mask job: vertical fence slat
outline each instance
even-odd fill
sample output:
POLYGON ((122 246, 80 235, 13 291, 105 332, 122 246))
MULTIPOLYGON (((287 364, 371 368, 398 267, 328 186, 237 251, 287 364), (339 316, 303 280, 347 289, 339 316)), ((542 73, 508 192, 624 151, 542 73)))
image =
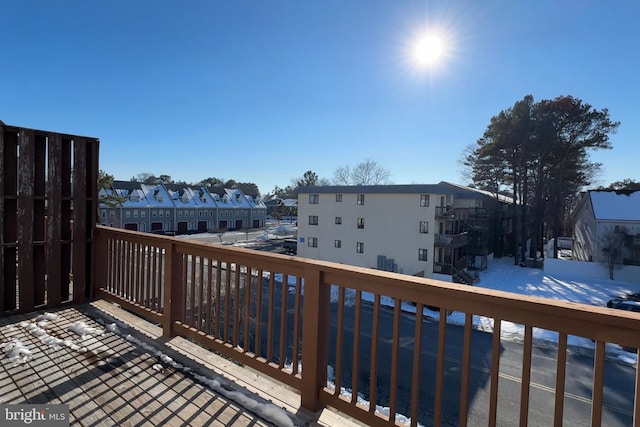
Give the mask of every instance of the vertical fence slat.
POLYGON ((2 190, 3 209, 1 221, 3 226, 2 231, 2 293, 3 303, 0 311, 11 311, 17 309, 17 264, 16 260, 17 252, 16 244, 17 216, 17 185, 18 163, 17 155, 18 145, 17 131, 3 132, 1 181, 2 190))
POLYGON ((46 274, 47 268, 46 255, 46 225, 47 221, 46 212, 46 168, 47 146, 47 138, 46 134, 39 133, 35 135, 34 144, 34 151, 33 192, 34 198, 33 205, 33 270, 34 306, 43 306, 46 302, 46 274))
POLYGON ((197 326, 199 330, 203 330, 205 327, 204 321, 205 315, 205 306, 209 307, 208 306, 206 299, 204 295, 205 283, 205 269, 204 271, 206 259, 202 255, 199 259, 199 267, 198 274, 199 272, 198 285, 198 300, 197 298, 198 305, 197 316, 198 326, 197 326))
POLYGON ((0 315, 4 313, 5 309, 5 287, 7 283, 5 280, 5 253, 4 255, 5 247, 5 237, 4 233, 5 229, 5 184, 4 186, 5 179, 4 175, 6 174, 4 157, 5 153, 5 149, 4 126, 2 126, 2 122, 0 122, 0 315))
POLYGON ((371 337, 370 364, 369 398, 370 403, 369 412, 374 413, 376 408, 377 400, 376 392, 377 390, 377 353, 379 329, 380 301, 380 294, 376 293, 374 296, 373 306, 372 329, 371 337))
POLYGON ((416 427, 418 423, 418 413, 420 390, 420 371, 422 351, 422 335, 423 315, 424 307, 422 303, 417 303, 416 308, 414 343, 413 356, 411 398, 411 427, 416 427))
POLYGON ((229 343, 231 342, 230 333, 231 304, 231 277, 233 270, 234 265, 230 262, 226 262, 225 279, 225 288, 224 295, 225 293, 224 301, 225 299, 224 310, 224 334, 223 338, 225 342, 229 343))
POLYGON ((18 247, 19 311, 33 311, 35 298, 33 284, 34 275, 33 266, 33 242, 34 200, 33 189, 35 153, 34 146, 34 134, 31 130, 21 129, 18 140, 20 150, 18 176, 18 198, 17 202, 18 216, 17 241, 18 247))
POLYGON ((563 425, 563 414, 564 402, 566 369, 567 351, 567 333, 560 333, 558 341, 558 350, 556 376, 555 398, 554 419, 554 427, 560 427, 563 425))
POLYGON ((391 422, 395 423, 397 403, 398 379, 399 344, 400 334, 400 319, 402 300, 398 298, 394 298, 394 313, 392 335, 392 343, 391 372, 389 416, 391 422))
POLYGON ((465 313, 465 321, 463 339, 463 351, 461 377, 459 425, 463 427, 467 425, 468 411, 469 379, 470 375, 471 353, 471 345, 472 323, 473 315, 469 313, 465 313))
POLYGON ((593 384, 592 403, 591 426, 594 427, 600 427, 602 423, 603 394, 604 384, 605 351, 606 342, 601 341, 596 341, 596 344, 594 358, 594 371, 593 384))
POLYGON ((335 377, 334 381, 335 385, 335 395, 340 396, 342 381, 342 377, 343 343, 344 315, 344 310, 345 288, 342 286, 338 286, 338 298, 336 332, 336 357, 334 373, 335 377))
POLYGON ((359 386, 358 384, 359 380, 359 362, 360 332, 361 310, 361 306, 362 292, 358 289, 355 294, 354 328, 353 329, 354 339, 352 359, 352 385, 351 404, 354 405, 357 403, 357 398, 359 386))
POLYGON ((525 332, 523 350, 522 375, 520 407, 520 427, 526 427, 528 423, 528 415, 531 371, 532 349, 532 327, 526 324, 525 328, 525 332))
POLYGON ((206 266, 207 270, 206 277, 207 277, 206 294, 206 327, 205 332, 209 335, 214 335, 212 328, 213 323, 214 297, 213 293, 214 289, 213 280, 214 277, 213 272, 213 262, 212 258, 208 257, 206 266))
POLYGON ((298 365, 300 361, 299 359, 300 351, 300 328, 301 290, 301 284, 302 278, 298 276, 296 279, 296 291, 295 295, 294 312, 293 337, 293 374, 295 375, 299 373, 298 365))
POLYGON ((243 342, 242 347, 245 352, 249 350, 249 344, 251 312, 251 301, 253 278, 253 268, 248 265, 245 276, 244 315, 244 321, 243 342))
POLYGON ((146 245, 142 243, 138 244, 138 249, 136 265, 137 273, 136 298, 136 302, 141 305, 145 305, 145 297, 144 266, 144 252, 146 248, 146 245))
POLYGON ((273 359, 273 343, 274 321, 274 313, 275 305, 274 301, 275 293, 275 273, 272 271, 270 275, 269 284, 269 306, 268 310, 267 331, 267 351, 266 358, 270 363, 273 359))
POLYGON ((283 282, 281 288, 281 306, 280 329, 280 333, 279 337, 280 343, 279 367, 283 369, 286 358, 287 328, 287 315, 288 293, 288 280, 289 276, 287 274, 283 274, 283 282))
POLYGON ((72 267, 73 277, 73 299, 74 303, 84 303, 86 299, 88 284, 86 280, 88 271, 87 266, 90 265, 90 253, 86 252, 86 244, 87 240, 90 236, 87 232, 90 226, 87 222, 86 201, 87 183, 88 177, 86 172, 87 168, 87 142, 85 138, 81 138, 75 137, 73 147, 73 161, 74 165, 73 174, 73 250, 73 263, 72 267))
POLYGON ((490 396, 489 411, 488 426, 496 426, 497 418, 498 389, 499 385, 500 354, 501 340, 501 329, 502 319, 495 318, 494 322, 492 342, 491 365, 490 386, 490 396))
POLYGON ((435 395, 434 404, 434 425, 441 425, 442 409, 442 405, 444 366, 445 349, 446 329, 446 320, 447 316, 445 308, 440 308, 439 315, 438 337, 437 352, 436 375, 435 395))
POLYGON ((222 263, 220 260, 216 260, 216 265, 215 298, 215 320, 214 327, 215 331, 214 336, 220 339, 221 335, 221 330, 220 326, 221 318, 220 314, 221 306, 221 295, 222 267, 222 263))
POLYGON ((196 291, 197 287, 196 278, 197 264, 199 257, 192 255, 187 255, 187 259, 188 265, 190 269, 190 278, 188 286, 188 290, 189 312, 189 321, 188 323, 190 326, 197 327, 196 310, 195 301, 196 303, 196 291))
POLYGON ((264 280, 263 270, 259 268, 258 272, 256 304, 255 336, 255 351, 256 357, 261 357, 261 336, 262 314, 263 297, 262 296, 263 292, 264 280))
POLYGON ((242 271, 242 265, 236 263, 236 267, 234 279, 234 288, 233 311, 234 316, 233 333, 233 344, 235 348, 238 345, 239 335, 239 328, 241 324, 240 319, 240 291, 242 271))
POLYGON ((60 135, 55 134, 49 137, 48 144, 47 196, 47 215, 48 219, 46 232, 47 270, 47 305, 50 307, 58 307, 61 302, 61 280, 60 275, 61 253, 61 187, 60 164, 62 160, 62 145, 60 135))

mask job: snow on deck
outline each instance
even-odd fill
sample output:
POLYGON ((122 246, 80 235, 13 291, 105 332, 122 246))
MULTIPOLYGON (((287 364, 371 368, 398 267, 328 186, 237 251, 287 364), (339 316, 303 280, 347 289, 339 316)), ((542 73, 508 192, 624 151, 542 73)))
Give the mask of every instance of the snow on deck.
POLYGON ((232 422, 236 425, 269 426, 267 421, 280 425, 294 425, 282 408, 260 402, 237 389, 232 394, 226 384, 210 372, 195 372, 134 336, 133 332, 123 323, 99 323, 73 308, 50 313, 3 317, 0 329, 0 378, 3 378, 0 399, 1 404, 48 403, 65 403, 69 405, 71 423, 79 422, 83 425, 227 425, 232 422))

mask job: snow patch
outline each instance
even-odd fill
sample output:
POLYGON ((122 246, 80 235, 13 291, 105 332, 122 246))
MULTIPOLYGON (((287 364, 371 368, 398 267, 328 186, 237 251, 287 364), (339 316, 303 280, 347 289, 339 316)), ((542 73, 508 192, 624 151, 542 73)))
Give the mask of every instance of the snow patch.
POLYGON ((13 364, 15 366, 26 362, 32 358, 32 353, 18 338, 7 343, 1 343, 0 348, 4 351, 5 355, 13 364))
POLYGON ((68 329, 71 331, 80 336, 84 340, 87 336, 102 335, 104 334, 104 330, 86 325, 84 322, 80 321, 81 322, 76 322, 68 329))

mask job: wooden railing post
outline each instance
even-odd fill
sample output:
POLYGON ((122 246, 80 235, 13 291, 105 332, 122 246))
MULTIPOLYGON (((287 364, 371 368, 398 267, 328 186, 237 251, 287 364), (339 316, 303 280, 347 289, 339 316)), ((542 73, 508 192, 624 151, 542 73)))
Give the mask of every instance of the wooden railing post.
POLYGON ((99 295, 99 288, 107 287, 110 272, 108 267, 111 265, 108 252, 108 239, 101 230, 100 228, 96 228, 94 236, 95 242, 93 247, 95 252, 93 266, 94 264, 94 270, 92 277, 90 295, 94 297, 99 295))
POLYGON ((171 243, 165 253, 165 264, 163 281, 164 293, 163 332, 165 338, 175 337, 174 326, 175 321, 180 321, 184 320, 184 306, 185 296, 183 268, 184 268, 184 261, 183 254, 179 253, 175 250, 175 244, 171 243))
POLYGON ((305 274, 304 291, 302 343, 302 362, 303 366, 302 375, 301 406, 314 412, 323 408, 319 398, 321 390, 326 386, 327 378, 328 351, 330 306, 330 285, 324 283, 322 279, 322 272, 315 268, 309 268, 305 274))

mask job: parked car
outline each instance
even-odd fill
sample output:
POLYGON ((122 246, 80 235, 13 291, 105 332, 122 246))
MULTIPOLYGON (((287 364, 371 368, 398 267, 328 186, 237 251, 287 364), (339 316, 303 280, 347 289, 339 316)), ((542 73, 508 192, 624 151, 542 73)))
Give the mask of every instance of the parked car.
POLYGON ((640 301, 626 297, 621 298, 616 298, 612 299, 607 302, 607 307, 617 309, 636 312, 640 312, 640 301))
POLYGON ((297 253, 297 240, 295 239, 285 239, 283 242, 283 247, 286 254, 296 255, 297 253))

